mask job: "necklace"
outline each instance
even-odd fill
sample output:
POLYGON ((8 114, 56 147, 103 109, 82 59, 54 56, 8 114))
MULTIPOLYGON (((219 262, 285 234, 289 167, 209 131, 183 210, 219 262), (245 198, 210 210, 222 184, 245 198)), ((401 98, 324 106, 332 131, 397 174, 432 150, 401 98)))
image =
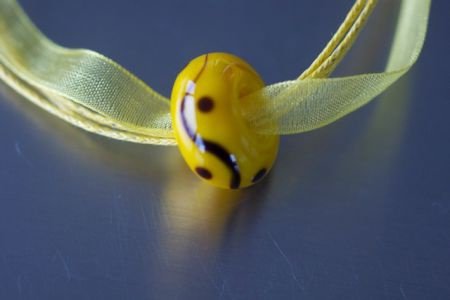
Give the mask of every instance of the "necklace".
POLYGON ((343 22, 324 49, 307 69, 296 79, 265 86, 258 73, 247 63, 234 55, 223 53, 210 53, 195 58, 182 70, 176 79, 170 100, 162 96, 115 62, 91 50, 68 49, 55 44, 39 32, 15 0, 1 0, 0 5, 0 78, 30 101, 63 120, 88 131, 116 139, 139 143, 162 145, 177 145, 190 168, 202 179, 218 187, 237 189, 259 182, 270 170, 276 158, 279 142, 279 135, 299 133, 325 126, 365 104, 381 93, 411 68, 420 54, 425 38, 431 0, 403 0, 387 66, 384 72, 333 78, 329 76, 352 46, 377 4, 377 0, 356 0, 343 22))

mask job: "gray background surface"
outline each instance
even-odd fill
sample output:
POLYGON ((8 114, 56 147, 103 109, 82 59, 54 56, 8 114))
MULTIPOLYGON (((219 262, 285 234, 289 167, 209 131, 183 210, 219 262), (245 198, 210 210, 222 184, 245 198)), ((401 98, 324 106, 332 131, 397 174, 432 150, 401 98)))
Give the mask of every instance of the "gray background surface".
MULTIPOLYGON (((433 5, 428 37, 422 56, 412 72, 376 101, 332 125, 309 133, 283 138, 279 158, 271 176, 260 185, 241 191, 220 191, 205 185, 191 174, 175 148, 138 145, 110 140, 81 131, 41 111, 0 83, 0 299, 405 299, 450 299, 450 148, 449 25, 450 1, 436 0, 433 5)), ((168 95, 177 72, 191 59, 205 52, 227 51, 247 59, 269 83, 293 78, 310 63, 341 21, 353 1, 311 0, 262 1, 214 0, 189 1, 43 0, 22 0, 23 5, 32 18, 47 35, 62 45, 94 49, 116 60, 163 94, 168 95)), ((395 5, 385 2, 388 8, 376 14, 358 46, 338 72, 345 73, 374 70, 380 67, 378 58, 384 50, 395 5)))

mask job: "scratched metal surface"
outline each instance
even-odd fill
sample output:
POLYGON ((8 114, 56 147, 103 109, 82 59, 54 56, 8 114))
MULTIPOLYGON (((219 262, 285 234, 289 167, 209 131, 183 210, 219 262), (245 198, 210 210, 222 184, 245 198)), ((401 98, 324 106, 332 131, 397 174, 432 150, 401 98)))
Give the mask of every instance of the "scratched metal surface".
MULTIPOLYGON (((306 134, 284 138, 277 165, 269 178, 259 185, 241 192, 219 191, 204 185, 190 173, 175 148, 136 145, 113 141, 78 130, 40 111, 4 86, 0 86, 0 299, 416 299, 448 299, 450 295, 450 168, 448 52, 448 2, 435 0, 428 38, 422 57, 411 74, 393 87, 377 101, 346 118, 323 129, 306 134)), ((167 96, 175 75, 188 60, 204 52, 221 50, 235 53, 249 60, 270 83, 295 77, 311 60, 339 23, 352 1, 268 1, 137 1, 85 0, 76 1, 22 0, 23 5, 44 32, 63 45, 95 49, 117 60, 167 96)), ((385 32, 392 6, 378 14, 382 21, 372 24, 359 46, 340 72, 376 67, 373 60, 382 49, 383 40, 376 32, 385 32)))

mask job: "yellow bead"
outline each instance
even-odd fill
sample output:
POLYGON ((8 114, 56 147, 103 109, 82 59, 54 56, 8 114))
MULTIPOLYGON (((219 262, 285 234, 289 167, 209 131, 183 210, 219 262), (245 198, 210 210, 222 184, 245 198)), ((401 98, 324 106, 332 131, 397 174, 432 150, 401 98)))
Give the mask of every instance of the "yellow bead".
POLYGON ((230 54, 220 53, 211 53, 195 58, 185 67, 178 76, 173 87, 171 99, 171 111, 173 127, 179 148, 185 160, 191 169, 199 176, 215 186, 234 189, 241 188, 254 184, 267 174, 274 162, 278 151, 279 136, 257 135, 243 118, 240 105, 243 97, 264 87, 264 82, 252 67, 241 59, 230 54))

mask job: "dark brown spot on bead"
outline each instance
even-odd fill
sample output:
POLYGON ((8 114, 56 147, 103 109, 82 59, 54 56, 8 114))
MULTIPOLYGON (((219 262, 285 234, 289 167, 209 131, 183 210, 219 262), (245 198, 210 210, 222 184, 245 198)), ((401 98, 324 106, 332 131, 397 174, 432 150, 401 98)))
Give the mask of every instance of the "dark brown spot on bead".
POLYGON ((252 181, 254 183, 262 179, 267 172, 267 169, 265 168, 263 168, 257 172, 253 178, 252 181))
POLYGON ((196 167, 195 170, 199 176, 200 176, 205 179, 209 179, 208 180, 212 178, 212 174, 208 169, 201 167, 196 167))
POLYGON ((203 97, 201 98, 200 98, 197 105, 199 110, 202 112, 210 112, 214 107, 214 101, 209 97, 203 97))

